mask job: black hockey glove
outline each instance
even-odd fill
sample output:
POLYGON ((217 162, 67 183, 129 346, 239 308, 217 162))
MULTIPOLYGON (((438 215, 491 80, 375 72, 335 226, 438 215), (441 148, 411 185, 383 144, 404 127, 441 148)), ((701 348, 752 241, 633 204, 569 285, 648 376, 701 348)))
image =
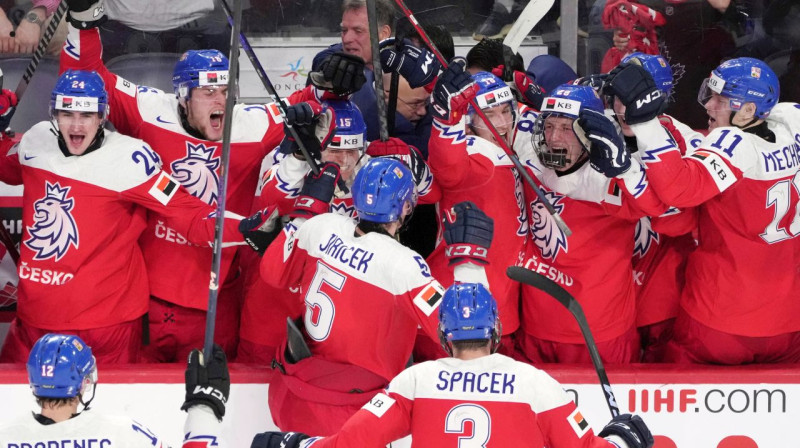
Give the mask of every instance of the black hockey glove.
POLYGON ((69 12, 68 17, 70 23, 75 27, 79 29, 86 29, 95 28, 101 25, 107 20, 104 9, 103 0, 67 0, 69 12))
POLYGON ((629 448, 651 448, 654 444, 654 439, 650 431, 639 415, 622 414, 613 418, 611 422, 605 426, 599 434, 600 437, 616 436, 623 440, 629 448))
POLYGON ((446 125, 452 125, 460 121, 467 112, 470 101, 475 98, 479 89, 478 85, 464 69, 466 62, 463 58, 454 58, 448 67, 438 78, 431 96, 432 106, 432 111, 434 118, 446 125))
POLYGON ((468 200, 455 205, 452 209, 445 212, 444 227, 444 238, 447 244, 445 252, 451 266, 455 266, 467 262, 485 265, 489 264, 488 257, 488 250, 491 245, 493 234, 493 219, 488 216, 473 203, 468 200))
POLYGON ((321 159, 321 151, 325 149, 332 139, 335 131, 335 114, 331 108, 326 108, 314 101, 307 101, 286 107, 286 122, 284 128, 285 136, 279 147, 280 152, 288 154, 294 154, 301 158, 304 157, 290 130, 290 126, 294 129, 306 150, 313 159, 317 160, 321 159))
POLYGON ((625 117, 626 123, 630 125, 643 123, 651 120, 663 113, 667 106, 667 96, 658 89, 650 73, 639 65, 631 63, 625 63, 616 67, 610 72, 603 88, 605 94, 609 94, 619 98, 622 104, 626 106, 625 117))
POLYGON ((336 52, 327 57, 321 64, 320 71, 310 73, 310 78, 314 86, 322 90, 329 91, 338 96, 347 96, 361 89, 366 80, 364 73, 365 63, 363 59, 357 56, 342 52, 336 52))
POLYGON ((299 448, 302 441, 306 440, 310 437, 304 433, 294 432, 287 432, 271 431, 257 434, 254 438, 250 448, 299 448))
POLYGON ((254 250, 262 255, 269 246, 277 237, 282 229, 280 217, 278 215, 278 209, 274 208, 273 210, 267 209, 258 212, 251 216, 240 221, 238 229, 246 243, 254 250))
POLYGON ((300 195, 295 201, 294 208, 290 214, 291 218, 301 217, 305 218, 309 218, 329 211, 330 203, 334 195, 335 189, 340 177, 340 172, 339 167, 336 163, 330 162, 325 162, 319 166, 320 170, 318 174, 310 172, 306 175, 300 195))
POLYGON ((189 354, 188 363, 185 375, 186 398, 180 410, 186 410, 195 405, 202 404, 209 406, 213 411, 217 418, 221 420, 225 413, 225 407, 230 391, 230 378, 225 353, 219 345, 214 344, 211 358, 204 361, 201 351, 196 349, 189 354))
POLYGON ((425 86, 433 82, 441 69, 441 65, 433 53, 425 49, 417 48, 407 38, 403 43, 402 49, 399 53, 396 47, 394 37, 381 41, 380 46, 380 55, 382 68, 385 73, 397 72, 406 79, 412 89, 425 86))
POLYGON ((577 85, 587 86, 591 87, 600 95, 602 94, 603 88, 608 77, 608 74, 594 74, 585 77, 576 79, 573 83, 577 85))
POLYGON ((573 121, 573 128, 576 134, 590 153, 590 163, 592 168, 610 178, 614 178, 628 170, 631 165, 631 156, 625 145, 623 138, 610 118, 599 112, 587 109, 581 109, 578 120, 573 121))

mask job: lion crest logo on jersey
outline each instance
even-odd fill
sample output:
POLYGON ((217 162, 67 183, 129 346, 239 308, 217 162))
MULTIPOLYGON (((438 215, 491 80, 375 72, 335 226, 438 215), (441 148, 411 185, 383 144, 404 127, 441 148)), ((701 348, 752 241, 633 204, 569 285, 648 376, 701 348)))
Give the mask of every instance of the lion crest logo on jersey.
POLYGON ((216 203, 218 196, 219 179, 215 170, 220 166, 220 157, 213 158, 216 147, 207 148, 202 142, 196 145, 186 141, 187 149, 187 157, 171 162, 172 177, 188 190, 190 194, 209 204, 216 203))
MULTIPOLYGON (((531 203, 532 214, 531 217, 531 231, 534 242, 540 249, 543 257, 554 261, 561 250, 568 251, 568 248, 566 236, 558 226, 555 220, 549 213, 543 203, 538 198, 531 203)), ((549 191, 544 191, 544 196, 553 206, 555 210, 560 214, 563 210, 564 206, 561 202, 565 196, 549 191)))
POLYGON ((529 231, 530 224, 527 207, 525 206, 524 189, 520 175, 517 169, 512 169, 515 181, 515 196, 519 212, 517 219, 519 226, 516 232, 517 236, 526 237, 529 231))
POLYGON ((79 240, 77 227, 71 212, 74 206, 74 199, 68 197, 70 187, 61 187, 58 182, 52 184, 46 182, 46 193, 45 197, 34 202, 33 225, 28 227, 27 230, 31 237, 24 241, 25 245, 36 253, 33 260, 45 260, 52 257, 57 261, 63 257, 71 246, 78 248, 79 240))
POLYGON ((652 225, 649 217, 642 217, 636 224, 634 239, 635 237, 634 255, 638 255, 642 259, 651 247, 659 242, 659 234, 652 229, 652 225))

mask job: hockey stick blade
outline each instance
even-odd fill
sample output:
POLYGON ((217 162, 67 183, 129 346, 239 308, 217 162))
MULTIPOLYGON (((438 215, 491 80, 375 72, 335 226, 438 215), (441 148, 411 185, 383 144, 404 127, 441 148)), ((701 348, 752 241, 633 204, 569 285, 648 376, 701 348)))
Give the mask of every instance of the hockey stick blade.
POLYGON ((523 10, 504 39, 503 44, 508 46, 512 49, 512 53, 516 53, 524 39, 553 6, 555 0, 531 0, 523 10))
POLYGON ((581 306, 574 297, 559 285, 553 281, 533 271, 517 266, 510 266, 506 272, 508 277, 523 284, 531 286, 544 292, 559 301, 573 316, 577 322, 586 343, 593 364, 601 384, 612 418, 620 414, 617 402, 598 350, 584 313, 581 306))

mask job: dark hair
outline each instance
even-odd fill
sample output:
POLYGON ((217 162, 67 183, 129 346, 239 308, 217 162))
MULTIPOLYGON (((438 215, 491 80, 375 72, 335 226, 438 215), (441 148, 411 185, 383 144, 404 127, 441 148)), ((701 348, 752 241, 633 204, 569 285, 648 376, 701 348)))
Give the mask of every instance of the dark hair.
MULTIPOLYGON (((390 29, 394 30, 395 7, 391 0, 376 0, 376 11, 378 26, 379 28, 385 25, 388 25, 390 29)), ((367 7, 366 0, 343 0, 342 7, 342 11, 356 10, 367 7)))
POLYGON ((388 236, 394 238, 386 229, 385 226, 386 223, 378 223, 361 219, 358 221, 357 228, 366 234, 373 232, 380 233, 388 236))
MULTIPOLYGON (((455 55, 454 41, 451 34, 446 27, 439 25, 432 26, 422 26, 423 29, 437 49, 439 50, 446 61, 450 61, 455 55)), ((411 39, 418 39, 421 45, 428 49, 416 30, 416 29, 411 28, 404 37, 411 39)))
POLYGON ((52 408, 59 408, 64 406, 68 406, 73 404, 75 400, 79 399, 79 395, 72 397, 60 398, 42 397, 34 395, 37 405, 43 408, 45 407, 52 408))
MULTIPOLYGON (((467 68, 478 68, 483 71, 490 72, 494 68, 505 64, 504 51, 510 51, 510 49, 504 49, 502 39, 493 39, 484 38, 480 42, 470 49, 466 56, 467 64, 467 68)), ((523 59, 518 52, 511 57, 511 70, 516 71, 525 71, 523 59)))
POLYGON ((489 339, 474 339, 470 340, 466 340, 452 341, 451 343, 454 350, 474 350, 481 349, 489 347, 491 340, 489 339))

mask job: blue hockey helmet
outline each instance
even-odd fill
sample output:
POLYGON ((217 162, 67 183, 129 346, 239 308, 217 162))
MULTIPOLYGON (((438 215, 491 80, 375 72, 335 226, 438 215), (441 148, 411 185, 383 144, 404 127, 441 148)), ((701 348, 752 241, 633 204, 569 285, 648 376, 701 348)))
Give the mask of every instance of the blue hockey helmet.
POLYGON ((335 115, 336 129, 331 141, 328 146, 329 149, 357 149, 363 151, 366 147, 366 124, 360 111, 356 105, 348 100, 330 100, 323 103, 325 105, 333 109, 335 115))
POLYGON ((565 151, 561 148, 557 151, 552 151, 546 140, 545 129, 545 122, 548 117, 554 116, 578 119, 581 109, 589 109, 604 114, 604 105, 597 93, 592 87, 588 86, 568 84, 562 84, 554 89, 549 96, 545 97, 542 103, 541 110, 535 121, 531 138, 534 149, 543 165, 552 168, 565 168, 571 163, 577 162, 581 158, 574 156, 570 159, 569 150, 565 151))
POLYGON ((639 52, 635 52, 623 58, 621 63, 635 63, 643 67, 652 77, 655 82, 657 88, 667 96, 670 96, 673 86, 673 77, 672 68, 663 56, 646 54, 639 52))
POLYGON ((449 287, 446 291, 439 309, 439 333, 441 342, 446 351, 451 352, 451 343, 455 341, 476 340, 492 340, 492 352, 496 349, 502 334, 496 301, 486 287, 479 283, 458 283, 449 287))
MULTIPOLYGON (((489 72, 481 71, 472 75, 472 79, 475 81, 479 88, 475 98, 475 102, 481 110, 497 107, 509 103, 512 116, 512 125, 516 115, 517 102, 513 92, 509 86, 498 77, 489 72)), ((468 113, 468 124, 475 126, 485 127, 482 120, 472 116, 475 112, 474 108, 470 105, 468 113)), ((505 123, 493 123, 496 128, 505 123)))
POLYGON ((228 58, 219 50, 189 50, 182 54, 174 68, 172 81, 175 94, 180 99, 189 99, 192 88, 203 86, 226 86, 228 82, 229 64, 228 58))
POLYGON ((84 382, 88 377, 93 383, 97 380, 96 362, 90 347, 78 336, 55 334, 46 334, 37 341, 31 350, 27 363, 28 378, 30 386, 35 396, 46 398, 71 398, 81 393, 84 382))
POLYGON ((381 157, 372 159, 358 170, 351 188, 354 205, 357 211, 359 220, 380 223, 390 223, 400 219, 405 204, 409 202, 412 207, 416 205, 417 195, 416 187, 412 173, 402 162, 394 159, 381 157))
POLYGON ((50 106, 50 115, 53 119, 57 110, 84 112, 97 112, 104 120, 109 114, 108 97, 102 77, 95 71, 67 70, 58 79, 51 95, 50 106))
POLYGON ((711 97, 713 91, 729 100, 730 109, 734 112, 740 110, 743 105, 750 102, 755 104, 756 108, 755 116, 759 119, 766 118, 779 100, 780 87, 778 77, 768 65, 759 59, 743 57, 725 61, 715 69, 702 85, 698 94, 698 101, 704 106, 711 97))

